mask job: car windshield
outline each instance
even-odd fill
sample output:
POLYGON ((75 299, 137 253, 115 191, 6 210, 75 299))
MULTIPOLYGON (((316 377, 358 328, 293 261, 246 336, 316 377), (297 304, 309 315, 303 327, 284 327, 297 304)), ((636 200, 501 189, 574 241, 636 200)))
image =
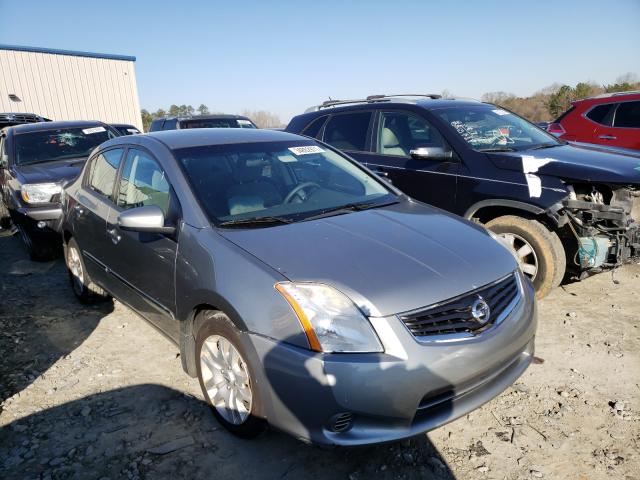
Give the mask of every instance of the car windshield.
POLYGON ((199 119, 185 120, 181 121, 180 126, 182 129, 195 128, 257 128, 250 120, 245 119, 223 118, 217 119, 199 119))
POLYGON ((202 206, 214 223, 227 225, 251 220, 276 221, 299 221, 312 216, 335 214, 343 207, 347 209, 371 208, 398 200, 397 196, 382 183, 341 155, 309 140, 251 143, 198 147, 175 150, 174 154, 184 169, 202 206))
POLYGON ((483 151, 492 150, 522 150, 542 146, 554 146, 563 144, 554 137, 519 116, 493 105, 481 104, 470 106, 462 106, 439 109, 434 112, 449 125, 474 149, 483 151))
POLYGON ((116 136, 113 132, 102 126, 88 126, 82 127, 57 129, 53 130, 41 130, 15 134, 14 138, 15 148, 15 164, 23 165, 55 161, 88 156, 93 149, 102 143, 116 136))

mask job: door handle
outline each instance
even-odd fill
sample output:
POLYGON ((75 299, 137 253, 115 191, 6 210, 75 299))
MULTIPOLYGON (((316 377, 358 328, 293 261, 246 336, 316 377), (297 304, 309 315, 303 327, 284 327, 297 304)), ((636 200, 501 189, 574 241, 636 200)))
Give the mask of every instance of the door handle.
POLYGON ((597 137, 601 139, 612 140, 616 140, 617 138, 616 136, 610 135, 600 135, 597 137))
POLYGON ((117 245, 121 239, 121 236, 116 228, 112 228, 114 229, 108 229, 107 232, 111 240, 114 245, 117 245))

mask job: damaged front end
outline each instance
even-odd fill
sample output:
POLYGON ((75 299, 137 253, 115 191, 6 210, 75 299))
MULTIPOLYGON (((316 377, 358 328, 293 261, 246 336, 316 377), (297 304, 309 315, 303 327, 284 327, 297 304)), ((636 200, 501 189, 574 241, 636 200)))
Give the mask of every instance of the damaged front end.
POLYGON ((556 219, 560 228, 559 232, 567 253, 567 269, 580 278, 589 274, 620 265, 640 256, 640 187, 634 186, 579 184, 567 184, 568 195, 556 208, 556 219))

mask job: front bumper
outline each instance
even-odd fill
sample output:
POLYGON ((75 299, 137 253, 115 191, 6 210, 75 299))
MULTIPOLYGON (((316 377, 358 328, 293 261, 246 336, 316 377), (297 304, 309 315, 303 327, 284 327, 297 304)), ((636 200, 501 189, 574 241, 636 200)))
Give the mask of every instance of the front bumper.
POLYGON ((374 325, 385 347, 384 354, 320 354, 254 334, 250 338, 262 367, 256 382, 261 396, 263 413, 272 425, 287 432, 304 441, 320 444, 352 446, 399 440, 436 428, 468 413, 495 397, 515 381, 526 369, 533 359, 536 322, 536 309, 533 290, 527 282, 523 298, 511 313, 498 327, 471 339, 440 343, 419 343, 395 316, 375 319, 374 325), (335 431, 333 420, 337 418, 351 418, 349 428, 339 432, 335 431))
POLYGON ((50 230, 57 232, 59 232, 63 215, 62 211, 62 207, 58 205, 59 206, 35 207, 19 207, 16 211, 20 216, 22 221, 25 221, 32 225, 33 227, 43 231, 50 230))

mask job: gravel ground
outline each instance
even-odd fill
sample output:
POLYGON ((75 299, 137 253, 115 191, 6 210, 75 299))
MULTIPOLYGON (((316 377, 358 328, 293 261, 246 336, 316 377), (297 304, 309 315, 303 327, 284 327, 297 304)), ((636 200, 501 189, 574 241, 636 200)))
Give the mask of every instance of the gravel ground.
POLYGON ((309 446, 278 432, 270 432, 253 441, 241 441, 221 430, 202 399, 197 381, 183 374, 176 348, 146 323, 117 302, 90 307, 80 306, 73 297, 62 261, 43 264, 29 262, 17 237, 0 239, 0 478, 84 479, 149 478, 345 478, 350 480, 371 478, 498 479, 640 479, 640 265, 630 265, 556 290, 540 304, 536 355, 540 358, 514 386, 480 409, 438 430, 400 443, 365 448, 325 450, 309 446))

